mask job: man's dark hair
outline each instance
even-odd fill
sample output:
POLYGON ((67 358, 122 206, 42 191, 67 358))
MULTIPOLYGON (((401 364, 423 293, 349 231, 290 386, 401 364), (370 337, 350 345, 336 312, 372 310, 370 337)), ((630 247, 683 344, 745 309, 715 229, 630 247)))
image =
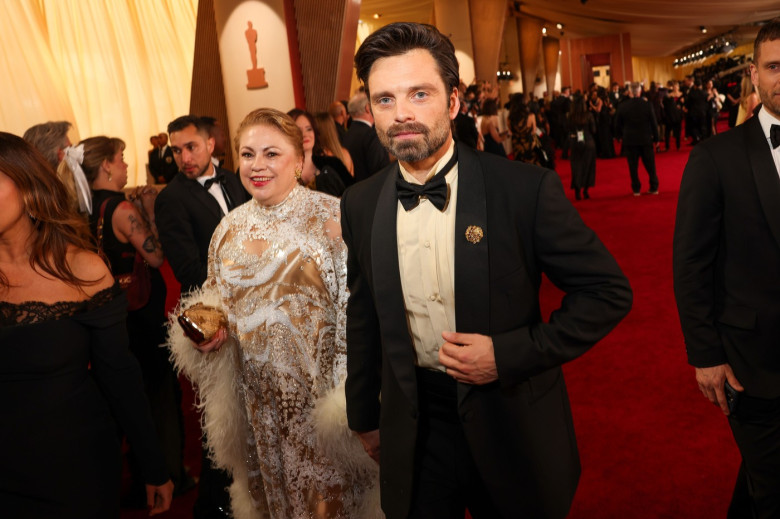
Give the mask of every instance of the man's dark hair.
POLYGON ((431 25, 406 22, 400 22, 387 25, 368 36, 361 45, 356 54, 354 62, 358 79, 363 83, 368 91, 368 78, 372 67, 377 59, 401 55, 416 49, 424 49, 430 52, 438 66, 440 75, 449 93, 459 86, 459 67, 454 47, 450 40, 435 27, 431 25))
POLYGON ((753 62, 757 64, 760 52, 760 45, 766 41, 772 41, 780 38, 780 18, 774 18, 765 24, 759 31, 755 39, 753 53, 754 53, 753 62))
POLYGON ((186 115, 177 118, 168 124, 167 131, 169 135, 174 132, 180 131, 191 125, 195 126, 196 130, 207 138, 209 137, 210 124, 202 118, 194 115, 186 115))

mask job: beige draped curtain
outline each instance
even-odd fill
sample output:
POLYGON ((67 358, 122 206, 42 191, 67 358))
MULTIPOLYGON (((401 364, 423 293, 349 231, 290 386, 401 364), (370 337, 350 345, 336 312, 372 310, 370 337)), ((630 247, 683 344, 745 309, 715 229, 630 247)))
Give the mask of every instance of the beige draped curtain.
POLYGON ((145 183, 150 136, 165 130, 170 120, 189 111, 197 5, 197 0, 2 0, 3 15, 0 19, 0 86, 0 129, 20 135, 32 125, 51 120, 68 120, 74 125, 70 136, 74 143, 89 136, 104 135, 122 138, 127 144, 125 158, 129 165, 128 186, 145 183))

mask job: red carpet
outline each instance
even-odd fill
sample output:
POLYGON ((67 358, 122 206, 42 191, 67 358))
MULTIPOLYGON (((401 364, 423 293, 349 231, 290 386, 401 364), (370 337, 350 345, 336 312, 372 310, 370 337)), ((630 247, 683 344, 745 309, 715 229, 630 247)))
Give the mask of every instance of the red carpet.
MULTIPOLYGON (((632 197, 626 162, 623 158, 598 161, 596 187, 590 191, 592 199, 574 203, 587 224, 594 229, 619 262, 635 290, 633 311, 609 336, 586 355, 565 367, 582 461, 583 473, 570 516, 577 519, 644 518, 705 519, 725 517, 740 458, 725 417, 698 392, 692 368, 687 365, 672 289, 671 244, 679 184, 690 146, 680 150, 656 155, 661 195, 632 197)), ((190 408, 191 392, 186 391, 188 417, 187 462, 196 474, 199 467, 198 431, 195 413, 190 408)), ((172 510, 161 517, 189 519, 197 490, 175 500, 172 510)), ((560 293, 547 282, 542 297, 545 317, 558 305, 560 293)), ((559 160, 557 169, 566 188, 570 183, 570 162, 559 160)), ((143 512, 124 511, 122 519, 142 518, 143 512)), ((640 164, 643 191, 647 191, 647 176, 640 164)))
MULTIPOLYGON (((569 517, 576 518, 711 518, 725 517, 740 459, 725 417, 698 392, 693 368, 687 365, 672 288, 672 241, 678 189, 690 146, 681 150, 655 155, 661 194, 632 197, 626 161, 622 158, 598 161, 596 187, 590 191, 593 199, 574 203, 587 224, 595 230, 618 261, 635 290, 633 311, 611 334, 586 355, 565 367, 583 468, 582 479, 569 517)), ((549 284, 543 295, 543 303, 548 310, 556 307, 559 295, 549 284)), ((570 163, 560 160, 558 170, 566 187, 569 181, 570 163)), ((643 192, 647 190, 647 177, 640 165, 643 192)))

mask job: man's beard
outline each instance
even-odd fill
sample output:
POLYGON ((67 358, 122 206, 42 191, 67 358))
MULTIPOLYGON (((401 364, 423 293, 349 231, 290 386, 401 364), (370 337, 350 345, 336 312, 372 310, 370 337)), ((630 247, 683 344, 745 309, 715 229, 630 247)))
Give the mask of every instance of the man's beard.
POLYGON ((423 160, 431 156, 445 144, 449 138, 450 124, 449 118, 445 116, 442 120, 437 120, 434 126, 430 128, 419 122, 411 122, 393 125, 386 131, 377 130, 377 134, 384 147, 400 161, 411 163, 423 160), (393 140, 396 135, 409 131, 417 133, 422 137, 422 141, 416 138, 399 141, 393 140))
POLYGON ((776 117, 780 117, 780 101, 777 100, 777 96, 775 95, 773 89, 777 87, 773 84, 769 90, 764 90, 760 85, 756 88, 760 99, 765 109, 776 117))

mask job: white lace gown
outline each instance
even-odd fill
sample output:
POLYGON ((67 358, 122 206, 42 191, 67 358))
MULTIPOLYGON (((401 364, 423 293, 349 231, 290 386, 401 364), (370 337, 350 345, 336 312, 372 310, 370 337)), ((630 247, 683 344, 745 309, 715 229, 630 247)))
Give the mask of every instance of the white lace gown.
POLYGON ((317 444, 312 416, 315 401, 336 386, 346 376, 345 314, 347 297, 346 278, 346 249, 341 239, 339 201, 332 197, 297 186, 280 205, 265 207, 252 200, 236 209, 224 218, 213 235, 209 253, 209 276, 206 286, 216 286, 228 315, 230 333, 238 342, 239 387, 243 394, 250 434, 247 462, 249 491, 255 503, 261 503, 270 517, 278 519, 358 517, 358 510, 366 488, 371 484, 370 477, 350 473, 324 454, 317 444))

